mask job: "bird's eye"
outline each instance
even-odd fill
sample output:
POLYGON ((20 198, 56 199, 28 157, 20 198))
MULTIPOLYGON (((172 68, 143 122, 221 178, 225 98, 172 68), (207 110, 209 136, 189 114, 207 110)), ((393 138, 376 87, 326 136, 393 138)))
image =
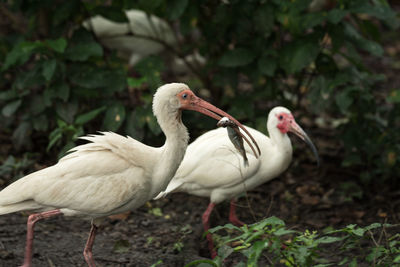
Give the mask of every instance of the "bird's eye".
POLYGON ((283 116, 281 114, 279 117, 279 120, 282 120, 283 118, 283 116))
POLYGON ((182 99, 186 99, 188 95, 189 94, 186 93, 182 94, 182 99))

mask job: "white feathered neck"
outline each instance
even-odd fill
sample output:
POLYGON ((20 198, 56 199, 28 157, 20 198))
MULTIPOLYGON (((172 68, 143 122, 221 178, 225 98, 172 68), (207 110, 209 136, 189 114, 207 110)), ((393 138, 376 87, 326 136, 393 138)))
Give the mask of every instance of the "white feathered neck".
POLYGON ((187 146, 188 146, 189 136, 187 129, 182 123, 181 116, 180 103, 176 95, 182 91, 189 89, 187 85, 180 83, 171 83, 160 87, 155 94, 153 100, 153 112, 156 117, 158 122, 166 137, 166 142, 161 148, 162 154, 153 174, 153 183, 151 193, 152 197, 153 197, 166 188, 168 184, 174 175, 180 164, 183 159, 187 146))

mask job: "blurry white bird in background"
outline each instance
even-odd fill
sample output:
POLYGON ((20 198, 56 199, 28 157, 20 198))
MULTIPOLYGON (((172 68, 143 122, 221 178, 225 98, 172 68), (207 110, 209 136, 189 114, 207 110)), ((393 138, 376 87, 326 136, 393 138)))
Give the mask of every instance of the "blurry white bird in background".
POLYGON ((174 83, 161 86, 155 94, 153 100, 153 110, 158 122, 166 137, 165 145, 157 148, 145 145, 129 137, 125 137, 109 132, 98 135, 85 136, 81 138, 91 142, 74 148, 71 153, 62 158, 57 164, 30 174, 18 180, 7 187, 0 192, 0 214, 29 210, 40 212, 29 216, 27 226, 27 238, 24 262, 24 267, 31 267, 33 247, 33 231, 34 225, 38 220, 58 215, 77 216, 92 220, 92 225, 89 237, 84 250, 85 260, 89 266, 95 266, 92 254, 92 248, 98 225, 103 218, 110 215, 124 212, 137 208, 166 188, 183 158, 189 138, 188 132, 181 119, 181 111, 185 109, 199 112, 218 120, 225 116, 234 121, 238 126, 245 130, 243 126, 228 114, 196 96, 185 84, 174 83))
MULTIPOLYGON (((160 18, 154 15, 149 15, 140 10, 129 10, 125 12, 130 23, 121 23, 115 22, 98 15, 85 21, 83 25, 86 29, 93 31, 103 45, 110 49, 117 50, 127 59, 132 67, 142 59, 150 55, 158 54, 165 50, 166 46, 173 47, 178 44, 177 36, 167 22, 160 18)), ((170 66, 175 73, 187 72, 188 68, 185 61, 195 65, 205 65, 205 59, 198 53, 186 56, 184 60, 175 56, 170 66)))
MULTIPOLYGON (((269 137, 254 129, 246 127, 259 145, 261 150, 261 155, 258 159, 250 150, 249 146, 245 145, 249 165, 245 167, 244 159, 228 137, 226 130, 221 128, 210 131, 202 135, 189 145, 184 158, 174 177, 165 191, 159 194, 156 199, 173 192, 185 192, 193 195, 210 198, 210 204, 203 214, 202 219, 205 231, 209 230, 209 218, 214 206, 225 200, 231 199, 229 219, 235 226, 244 224, 237 217, 235 211, 235 197, 246 191, 254 188, 278 176, 287 169, 292 159, 292 145, 287 133, 292 132, 298 136, 310 146, 319 166, 319 157, 315 147, 307 135, 297 123, 289 110, 283 107, 275 107, 269 112, 267 126, 269 137)), ((208 234, 209 247, 212 257, 216 257, 211 234, 208 234)))

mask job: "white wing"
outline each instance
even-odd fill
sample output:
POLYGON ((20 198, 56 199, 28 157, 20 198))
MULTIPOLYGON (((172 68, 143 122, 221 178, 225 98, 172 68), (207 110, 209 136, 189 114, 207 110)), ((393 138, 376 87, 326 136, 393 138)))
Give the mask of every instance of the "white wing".
POLYGON ((123 137, 113 133, 103 133, 103 135, 88 136, 83 138, 93 142, 74 148, 72 153, 64 157, 55 165, 23 177, 0 192, 0 213, 4 213, 28 209, 65 208, 89 214, 109 213, 136 200, 140 206, 147 198, 149 193, 145 190, 151 187, 145 185, 150 182, 146 177, 151 174, 151 166, 157 155, 156 150, 132 139, 123 137))
MULTIPOLYGON (((156 197, 158 198, 174 191, 183 191, 187 192, 201 190, 229 187, 242 182, 251 177, 259 170, 261 163, 253 154, 250 148, 246 144, 245 146, 249 162, 249 166, 245 168, 242 156, 234 147, 229 138, 226 129, 221 128, 205 133, 189 145, 184 158, 177 172, 165 191, 156 197)), ((267 138, 263 135, 254 129, 247 128, 258 142, 257 138, 267 138)))

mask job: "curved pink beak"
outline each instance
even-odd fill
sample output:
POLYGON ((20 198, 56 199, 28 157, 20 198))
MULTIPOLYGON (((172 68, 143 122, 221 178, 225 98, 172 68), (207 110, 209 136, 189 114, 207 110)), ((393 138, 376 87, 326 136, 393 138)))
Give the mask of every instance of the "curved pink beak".
MULTIPOLYGON (((180 107, 183 109, 192 110, 202 113, 219 121, 223 117, 227 117, 243 130, 251 140, 254 145, 257 149, 259 156, 261 153, 259 147, 252 135, 248 132, 246 128, 232 116, 211 104, 204 100, 194 95, 193 95, 190 100, 189 104, 180 107)), ((240 133, 242 137, 248 144, 252 150, 255 156, 258 157, 256 152, 253 146, 246 136, 240 133)))

